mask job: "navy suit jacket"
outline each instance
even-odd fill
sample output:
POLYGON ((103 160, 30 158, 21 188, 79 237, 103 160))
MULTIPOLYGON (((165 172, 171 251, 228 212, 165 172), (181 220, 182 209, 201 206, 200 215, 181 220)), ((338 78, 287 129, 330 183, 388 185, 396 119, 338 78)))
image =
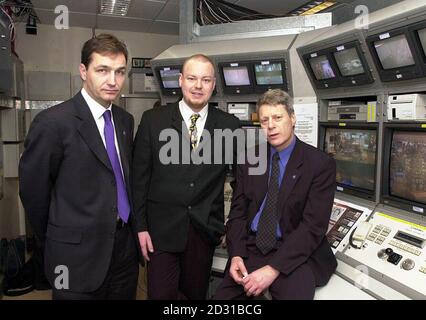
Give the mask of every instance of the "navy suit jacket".
MULTIPOLYGON (((337 263, 325 235, 327 230, 334 198, 336 168, 334 160, 321 151, 303 142, 297 139, 295 147, 288 162, 281 186, 278 203, 279 219, 279 224, 283 236, 282 243, 268 263, 283 274, 287 275, 306 262, 312 269, 318 286, 325 285, 336 268, 337 263)), ((227 225, 227 243, 230 257, 238 256, 247 257, 246 243, 252 221, 258 211, 267 192, 269 169, 270 164, 268 160, 268 167, 264 175, 248 175, 249 163, 237 166, 237 176, 236 187, 234 191, 229 218, 227 225)), ((268 144, 268 153, 270 149, 268 144)))
MULTIPOLYGON (((34 119, 25 142, 25 150, 21 158, 19 167, 20 185, 20 197, 34 232, 44 251, 45 273, 52 286, 56 277, 55 268, 59 265, 65 265, 69 271, 69 290, 77 292, 90 292, 98 289, 103 282, 109 267, 113 249, 117 216, 117 197, 114 173, 95 121, 89 108, 82 95, 78 93, 72 99, 43 111, 34 119)), ((130 197, 130 166, 134 123, 132 115, 113 104, 112 110, 126 186, 130 197)), ((130 213, 130 224, 134 226, 134 215, 130 213)))

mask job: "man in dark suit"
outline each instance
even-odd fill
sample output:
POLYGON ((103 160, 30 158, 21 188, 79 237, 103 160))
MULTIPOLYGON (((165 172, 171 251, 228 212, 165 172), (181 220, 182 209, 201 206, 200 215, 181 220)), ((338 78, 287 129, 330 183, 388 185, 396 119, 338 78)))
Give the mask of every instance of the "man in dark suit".
POLYGON ((233 195, 226 236, 230 259, 224 279, 216 292, 215 299, 244 299, 258 296, 268 290, 273 299, 313 299, 316 286, 321 286, 327 283, 337 264, 325 235, 327 229, 334 197, 335 179, 335 162, 324 153, 300 141, 293 132, 296 121, 291 98, 286 92, 278 89, 266 92, 258 101, 257 105, 260 122, 268 140, 268 168, 264 175, 250 175, 248 163, 237 166, 236 188, 233 195))
POLYGON ((222 144, 209 144, 220 134, 215 130, 236 129, 240 126, 237 118, 214 107, 207 105, 215 86, 215 73, 212 61, 206 56, 199 54, 189 58, 184 62, 179 80, 184 99, 173 105, 155 108, 144 113, 134 142, 132 185, 135 213, 138 223, 140 247, 147 263, 148 285, 148 299, 206 299, 212 261, 214 250, 224 232, 224 198, 223 193, 226 172, 229 166, 224 152, 220 161, 214 161, 214 156, 222 144), (204 157, 209 161, 198 163, 195 154, 204 157), (171 138, 170 142, 163 138, 168 134, 171 138), (211 151, 207 147, 207 143, 211 146, 211 151), (169 146, 171 152, 165 152, 169 146))
POLYGON ((53 299, 135 299, 138 274, 137 249, 137 236, 132 231, 134 224, 129 188, 129 176, 134 122, 132 115, 111 103, 119 94, 125 80, 128 53, 125 45, 112 35, 102 34, 87 41, 82 48, 80 74, 83 81, 83 89, 71 99, 40 113, 32 123, 25 144, 25 149, 20 162, 20 195, 27 215, 44 254, 46 276, 53 287, 53 299))

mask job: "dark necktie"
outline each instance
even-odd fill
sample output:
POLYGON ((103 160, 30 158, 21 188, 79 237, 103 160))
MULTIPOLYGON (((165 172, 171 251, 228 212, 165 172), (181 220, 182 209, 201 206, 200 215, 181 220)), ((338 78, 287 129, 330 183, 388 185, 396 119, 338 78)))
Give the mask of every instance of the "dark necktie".
POLYGON ((199 114, 193 113, 190 118, 191 122, 189 129, 190 140, 191 144, 191 148, 194 149, 197 147, 197 142, 198 138, 197 135, 197 131, 196 122, 200 116, 199 114))
POLYGON ((278 221, 277 212, 277 207, 279 188, 279 178, 280 174, 279 163, 279 154, 277 151, 272 158, 272 163, 271 174, 269 182, 267 196, 264 208, 260 216, 256 236, 256 245, 260 251, 264 254, 268 253, 275 245, 276 241, 276 233, 278 221))
POLYGON ((105 122, 104 131, 104 135, 106 144, 106 148, 113 170, 115 178, 117 190, 117 198, 118 212, 121 219, 125 222, 127 222, 130 213, 130 209, 128 197, 122 173, 117 151, 115 144, 114 133, 114 127, 111 120, 111 111, 107 110, 103 115, 105 122))

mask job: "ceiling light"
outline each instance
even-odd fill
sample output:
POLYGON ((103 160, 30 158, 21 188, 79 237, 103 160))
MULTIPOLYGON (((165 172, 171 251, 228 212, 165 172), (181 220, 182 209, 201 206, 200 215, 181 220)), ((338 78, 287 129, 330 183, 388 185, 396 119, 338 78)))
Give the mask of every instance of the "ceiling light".
POLYGON ((118 15, 123 16, 127 15, 127 14, 131 0, 101 0, 100 10, 100 14, 109 15, 118 15))

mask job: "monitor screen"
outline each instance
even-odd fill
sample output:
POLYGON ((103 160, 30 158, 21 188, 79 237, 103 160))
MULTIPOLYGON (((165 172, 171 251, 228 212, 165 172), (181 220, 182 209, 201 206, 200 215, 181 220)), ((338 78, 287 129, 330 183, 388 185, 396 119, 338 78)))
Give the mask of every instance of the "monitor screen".
POLYGON ((278 62, 271 63, 268 61, 263 61, 254 65, 255 69, 255 77, 257 85, 266 85, 283 84, 282 64, 278 62))
POLYGON ((426 132, 394 131, 392 139, 389 171, 390 179, 389 190, 391 195, 419 203, 426 204, 426 132))
POLYGON ((403 34, 392 37, 374 42, 374 46, 382 66, 385 70, 402 67, 414 65, 415 63, 413 56, 406 37, 404 34, 403 34))
POLYGON ((328 59, 325 55, 321 55, 321 56, 310 58, 309 61, 311 67, 317 80, 322 80, 329 79, 337 77, 336 76, 332 68, 328 59))
POLYGON ((352 76, 366 73, 365 72, 361 60, 355 47, 335 52, 334 55, 338 67, 340 71, 343 76, 352 76))
POLYGON ((419 38, 421 43, 424 55, 426 55, 426 28, 422 29, 417 31, 418 33, 419 38))
POLYGON ((233 67, 231 63, 231 66, 224 66, 223 68, 223 72, 225 84, 227 86, 238 86, 251 85, 249 76, 248 67, 244 65, 242 66, 237 66, 239 65, 234 66, 233 67))
POLYGON ((179 82, 180 70, 175 68, 164 68, 160 69, 160 75, 163 87, 167 89, 174 89, 179 88, 179 82))
POLYGON ((336 182, 346 186, 364 189, 370 191, 374 191, 375 181, 376 147, 377 147, 376 138, 376 130, 372 129, 360 129, 326 128, 324 151, 335 159, 337 167, 336 170, 336 182))

